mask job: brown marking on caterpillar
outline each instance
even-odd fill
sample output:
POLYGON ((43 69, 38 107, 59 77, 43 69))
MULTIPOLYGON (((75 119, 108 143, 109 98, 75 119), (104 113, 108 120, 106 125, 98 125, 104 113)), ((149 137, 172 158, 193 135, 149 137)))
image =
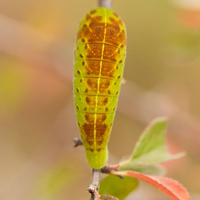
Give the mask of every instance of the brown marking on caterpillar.
POLYGON ((104 26, 97 26, 96 28, 95 26, 94 33, 95 34, 104 34, 104 26))
POLYGON ((119 17, 114 11, 113 13, 118 19, 119 17))
POLYGON ((90 72, 92 76, 93 75, 99 75, 100 66, 100 62, 102 61, 98 60, 88 60, 87 62, 87 66, 85 66, 85 68, 87 73, 90 72))
MULTIPOLYGON (((95 114, 90 114, 89 113, 85 115, 85 120, 86 118, 87 123, 84 123, 82 127, 83 132, 86 137, 86 141, 90 141, 93 140, 94 136, 94 118, 95 114)), ((106 120, 106 116, 107 117, 105 113, 101 114, 96 114, 97 115, 96 128, 96 140, 99 141, 103 141, 104 139, 104 137, 108 131, 107 129, 107 125, 102 123, 106 120)))
POLYGON ((106 61, 102 61, 102 68, 101 75, 107 77, 114 77, 115 69, 115 63, 108 62, 106 61))
POLYGON ((96 97, 91 95, 88 95, 85 99, 86 103, 90 106, 90 109, 94 108, 94 107, 96 104, 96 97))
POLYGON ((103 104, 106 105, 108 102, 108 97, 107 97, 103 100, 103 104))
POLYGON ((100 148, 96 149, 97 151, 98 152, 99 152, 104 148, 100 148))
POLYGON ((109 16, 109 20, 114 23, 115 22, 117 21, 113 18, 111 16, 110 18, 109 16))
POLYGON ((94 18, 92 18, 90 23, 89 24, 90 29, 92 29, 98 25, 97 19, 96 21, 94 18))
POLYGON ((87 149, 93 153, 94 151, 94 149, 90 148, 87 149))
POLYGON ((117 61, 117 57, 118 53, 115 51, 119 48, 117 47, 112 45, 106 44, 104 46, 103 59, 109 60, 110 61, 115 62, 117 61))
POLYGON ((85 113, 85 118, 88 123, 94 125, 94 114, 88 114, 90 113, 86 114, 85 113))
POLYGON ((86 141, 89 140, 93 140, 94 138, 94 126, 95 125, 91 124, 84 123, 82 127, 83 133, 86 137, 86 141))
POLYGON ((101 79, 100 81, 99 88, 99 92, 102 93, 104 92, 109 88, 110 84, 110 80, 106 79, 101 79))
POLYGON ((108 125, 104 124, 100 126, 98 126, 100 127, 96 129, 96 136, 97 140, 104 140, 104 136, 105 137, 107 132, 108 132, 107 126, 108 125))
POLYGON ((103 144, 104 141, 97 141, 98 142, 96 142, 98 146, 99 144, 99 146, 103 144))
POLYGON ((125 34, 124 30, 121 31, 120 26, 121 25, 118 20, 117 22, 116 20, 116 23, 112 18, 111 21, 112 19, 112 24, 110 24, 108 23, 107 25, 106 40, 105 39, 106 42, 117 46, 121 45, 121 43, 126 43, 125 34), (119 36, 120 34, 120 38, 119 36))
POLYGON ((96 58, 100 59, 101 57, 102 50, 103 44, 91 43, 87 45, 89 46, 89 48, 87 52, 87 58, 96 58))
POLYGON ((102 20, 102 16, 96 16, 95 18, 96 20, 101 21, 102 20))
POLYGON ((90 105, 91 100, 90 99, 89 97, 86 97, 86 103, 90 105))
POLYGON ((96 123, 98 125, 103 124, 103 123, 106 119, 107 117, 105 113, 101 113, 103 114, 97 114, 97 118, 96 123))
POLYGON ((92 17, 89 15, 90 14, 86 15, 86 20, 88 20, 92 17))
POLYGON ((93 10, 89 13, 92 14, 92 15, 96 13, 98 11, 94 9, 95 10, 93 10))
POLYGON ((89 121, 89 115, 87 114, 85 114, 85 117, 86 121, 90 122, 89 121))
POLYGON ((124 43, 125 41, 125 31, 123 29, 122 31, 119 35, 118 37, 120 41, 124 43))
POLYGON ((87 139, 86 143, 87 142, 89 146, 94 146, 94 141, 88 141, 87 139))
POLYGON ((92 89, 95 91, 97 90, 98 84, 98 79, 96 78, 89 78, 87 81, 87 85, 92 89))
POLYGON ((102 117, 102 121, 105 121, 107 117, 106 114, 103 114, 102 117))
POLYGON ((89 21, 90 19, 89 28, 85 23, 79 31, 77 35, 77 41, 78 39, 83 37, 88 39, 88 42, 103 41, 104 35, 105 23, 101 23, 102 17, 100 16, 96 16, 98 17, 90 18, 89 21))

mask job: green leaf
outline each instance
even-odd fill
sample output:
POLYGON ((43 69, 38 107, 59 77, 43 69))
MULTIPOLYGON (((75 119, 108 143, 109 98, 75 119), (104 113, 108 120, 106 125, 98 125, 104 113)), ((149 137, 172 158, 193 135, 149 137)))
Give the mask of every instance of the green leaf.
POLYGON ((127 165, 122 165, 120 168, 121 171, 130 170, 144 174, 153 175, 160 176, 164 176, 166 172, 165 168, 163 166, 159 165, 137 165, 130 162, 130 163, 125 164, 127 165))
POLYGON ((120 163, 121 166, 126 165, 131 163, 134 164, 139 164, 146 165, 159 163, 170 160, 175 159, 176 159, 183 156, 183 153, 172 155, 167 151, 165 135, 166 135, 166 123, 167 125, 166 119, 162 118, 159 118, 151 122, 142 135, 139 140, 137 144, 130 159, 127 160, 122 163, 120 163))
POLYGON ((138 180, 134 178, 130 177, 127 177, 121 178, 117 176, 113 175, 109 175, 100 182, 100 188, 99 193, 102 195, 110 195, 115 197, 121 200, 125 199, 128 195, 138 187, 138 180))
POLYGON ((59 195, 70 183, 71 185, 75 178, 76 180, 76 174, 72 171, 70 166, 66 162, 62 162, 60 163, 55 163, 57 164, 40 175, 39 180, 37 180, 35 187, 35 194, 37 198, 38 199, 49 200, 53 199, 52 200, 56 199, 57 195, 59 195))

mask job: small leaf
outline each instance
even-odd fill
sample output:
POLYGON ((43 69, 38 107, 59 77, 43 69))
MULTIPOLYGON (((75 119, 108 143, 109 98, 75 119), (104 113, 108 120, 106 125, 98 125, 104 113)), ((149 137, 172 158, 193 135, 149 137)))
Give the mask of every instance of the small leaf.
POLYGON ((166 172, 166 170, 163 166, 159 165, 138 165, 131 163, 127 163, 126 165, 122 165, 120 168, 121 171, 129 170, 138 172, 144 174, 153 175, 160 176, 164 176, 166 172))
POLYGON ((169 196, 174 200, 189 200, 191 199, 189 194, 187 190, 179 183, 175 180, 168 178, 164 177, 150 176, 139 173, 132 171, 122 171, 120 172, 113 172, 113 174, 119 175, 123 175, 132 177, 137 178, 146 182, 157 188, 168 195, 169 196))
POLYGON ((126 177, 122 178, 122 179, 116 176, 110 175, 109 175, 101 181, 100 185, 100 189, 99 193, 103 195, 110 195, 118 198, 118 199, 122 200, 125 198, 133 191, 138 187, 138 180, 134 178, 130 177, 126 177))
POLYGON ((108 195, 101 195, 100 198, 100 200, 120 200, 118 198, 108 195))
POLYGON ((159 118, 150 123, 150 124, 146 129, 137 143, 132 155, 130 159, 120 163, 120 166, 130 165, 130 163, 135 164, 141 164, 145 165, 158 163, 170 160, 179 158, 183 156, 183 153, 172 155, 167 151, 165 136, 166 128, 166 119, 160 118, 159 118))

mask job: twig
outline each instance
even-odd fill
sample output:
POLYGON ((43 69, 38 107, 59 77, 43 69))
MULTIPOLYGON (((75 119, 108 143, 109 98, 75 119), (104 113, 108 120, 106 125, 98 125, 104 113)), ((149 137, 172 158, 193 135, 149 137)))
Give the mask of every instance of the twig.
POLYGON ((92 177, 91 184, 88 189, 88 192, 92 193, 91 194, 91 200, 95 200, 95 194, 99 194, 98 193, 100 178, 100 173, 101 171, 99 170, 93 169, 92 173, 92 177))
POLYGON ((101 172, 104 173, 108 173, 108 174, 113 170, 117 171, 118 169, 119 171, 120 165, 118 164, 116 165, 106 165, 105 167, 101 168, 101 172))
POLYGON ((83 144, 82 140, 78 138, 74 138, 73 142, 74 140, 74 147, 82 146, 83 144))
POLYGON ((111 9, 111 6, 112 0, 99 0, 99 7, 103 7, 106 8, 111 9))
MULTIPOLYGON (((108 165, 102 168, 101 167, 101 172, 106 174, 110 174, 114 171, 119 171, 120 165, 118 164, 116 165, 108 165)), ((124 177, 120 175, 119 174, 119 178, 123 179, 124 177)))

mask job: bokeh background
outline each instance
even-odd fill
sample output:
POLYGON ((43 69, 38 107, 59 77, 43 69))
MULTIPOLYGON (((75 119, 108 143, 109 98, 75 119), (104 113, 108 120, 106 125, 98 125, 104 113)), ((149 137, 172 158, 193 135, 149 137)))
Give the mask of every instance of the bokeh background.
MULTIPOLYGON (((5 0, 0 0, 0 178, 0 200, 55 200, 90 199, 86 189, 90 183, 91 170, 86 161, 83 147, 73 149, 73 137, 80 137, 76 123, 72 89, 73 71, 73 58, 76 34, 78 23, 85 13, 98 5, 97 0, 5 0)), ((190 192, 193 200, 200 200, 200 75, 200 0, 113 0, 112 9, 121 16, 127 27, 128 34, 127 55, 124 77, 127 83, 122 86, 116 117, 109 144, 109 163, 114 164, 130 154, 141 133, 149 122, 157 117, 167 116, 169 120, 167 136, 168 145, 171 152, 187 151, 187 155, 184 158, 166 163, 167 175, 181 182, 190 192)), ((140 188, 127 199, 142 200, 169 200, 167 196, 147 184, 142 183, 140 188)))

